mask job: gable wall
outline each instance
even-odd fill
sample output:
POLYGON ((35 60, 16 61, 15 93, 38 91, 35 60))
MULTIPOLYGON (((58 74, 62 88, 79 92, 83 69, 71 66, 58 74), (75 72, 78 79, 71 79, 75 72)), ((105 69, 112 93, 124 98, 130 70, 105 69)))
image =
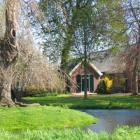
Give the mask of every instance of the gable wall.
MULTIPOLYGON (((71 87, 70 91, 73 93, 76 93, 77 89, 77 83, 76 79, 77 75, 84 75, 84 69, 81 64, 75 71, 75 72, 72 73, 71 78, 73 82, 71 83, 71 87)), ((100 80, 100 77, 97 73, 97 71, 96 73, 94 69, 93 71, 93 68, 89 66, 87 70, 87 74, 92 74, 94 77, 94 84, 93 82, 94 86, 94 91, 95 91, 100 80)))

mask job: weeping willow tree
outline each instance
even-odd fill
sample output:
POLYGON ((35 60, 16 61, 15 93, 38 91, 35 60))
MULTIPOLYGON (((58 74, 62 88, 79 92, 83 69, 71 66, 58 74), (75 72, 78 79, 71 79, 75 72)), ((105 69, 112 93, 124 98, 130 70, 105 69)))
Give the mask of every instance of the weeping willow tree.
POLYGON ((11 98, 11 94, 12 76, 13 76, 12 73, 11 69, 14 64, 17 60, 18 54, 17 34, 17 19, 18 21, 17 13, 19 13, 19 1, 17 0, 8 0, 6 1, 5 12, 5 31, 4 36, 1 40, 0 45, 0 60, 1 70, 3 70, 1 77, 2 77, 0 91, 0 103, 3 105, 7 105, 11 106, 15 104, 14 103, 11 98))
MULTIPOLYGON (((33 15, 36 14, 38 9, 36 9, 37 3, 33 3, 35 2, 34 0, 32 4, 31 1, 10 0, 6 0, 4 4, 4 9, 3 11, 5 19, 2 19, 6 22, 3 24, 1 24, 3 29, 4 34, 1 36, 0 43, 0 105, 5 106, 15 106, 16 102, 12 99, 12 95, 11 91, 13 87, 15 87, 20 84, 20 88, 25 88, 29 85, 46 90, 59 90, 63 89, 63 86, 65 83, 61 77, 61 75, 57 70, 57 69, 49 65, 49 64, 46 59, 46 58, 43 57, 39 51, 34 49, 33 46, 35 45, 33 41, 28 32, 23 32, 24 28, 25 28, 23 23, 19 23, 25 18, 24 16, 28 16, 28 13, 29 7, 32 12, 33 15), (25 12, 25 7, 27 8, 25 12), (24 13, 25 15, 21 15, 24 13)), ((29 27, 31 30, 30 21, 29 23, 29 27)))

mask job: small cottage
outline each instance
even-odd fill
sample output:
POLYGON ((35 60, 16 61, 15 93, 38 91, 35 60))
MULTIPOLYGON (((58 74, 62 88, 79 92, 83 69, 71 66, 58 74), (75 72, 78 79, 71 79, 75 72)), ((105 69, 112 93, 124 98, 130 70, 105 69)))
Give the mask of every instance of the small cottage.
MULTIPOLYGON (((92 92, 91 93, 95 92, 102 76, 104 75, 108 75, 113 81, 113 85, 114 85, 112 90, 114 90, 111 92, 126 92, 128 87, 127 86, 127 77, 125 71, 125 64, 120 56, 115 56, 111 55, 111 53, 107 51, 102 51, 95 55, 94 56, 92 60, 91 58, 91 62, 88 64, 87 71, 87 86, 88 92, 92 92)), ((73 93, 79 93, 84 91, 84 68, 82 64, 83 63, 78 63, 71 71, 69 74, 70 74, 71 80, 72 81, 71 84, 70 91, 73 93)))
MULTIPOLYGON (((70 90, 73 93, 78 93, 83 92, 85 87, 84 82, 84 68, 82 64, 83 63, 80 63, 78 64, 74 67, 70 73, 71 78, 72 80, 70 90)), ((88 64, 87 73, 87 91, 89 92, 93 92, 95 91, 100 80, 100 78, 102 75, 101 71, 93 64, 91 63, 88 64)))

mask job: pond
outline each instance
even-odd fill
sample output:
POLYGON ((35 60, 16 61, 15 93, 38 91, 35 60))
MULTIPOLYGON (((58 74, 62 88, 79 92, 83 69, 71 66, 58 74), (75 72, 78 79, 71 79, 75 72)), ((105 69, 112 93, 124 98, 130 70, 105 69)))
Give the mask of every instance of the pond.
POLYGON ((98 122, 95 124, 90 125, 85 127, 85 129, 89 129, 95 131, 93 132, 98 132, 105 131, 111 133, 113 132, 115 128, 126 125, 131 126, 139 126, 140 124, 140 110, 128 110, 124 109, 118 110, 93 110, 87 109, 89 110, 82 110, 82 111, 94 116, 94 117, 98 118, 98 122))

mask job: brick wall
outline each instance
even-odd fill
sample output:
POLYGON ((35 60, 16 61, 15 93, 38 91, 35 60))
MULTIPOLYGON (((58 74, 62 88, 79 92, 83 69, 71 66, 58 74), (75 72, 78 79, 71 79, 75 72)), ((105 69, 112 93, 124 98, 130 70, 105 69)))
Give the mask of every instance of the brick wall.
MULTIPOLYGON (((73 93, 76 93, 77 89, 77 83, 76 79, 77 75, 84 75, 84 69, 82 65, 81 65, 72 73, 71 78, 72 79, 70 91, 73 93)), ((95 91, 100 80, 100 77, 97 73, 93 68, 89 66, 87 69, 87 74, 92 74, 94 78, 94 83, 93 81, 94 86, 93 84, 94 90, 95 91)))

